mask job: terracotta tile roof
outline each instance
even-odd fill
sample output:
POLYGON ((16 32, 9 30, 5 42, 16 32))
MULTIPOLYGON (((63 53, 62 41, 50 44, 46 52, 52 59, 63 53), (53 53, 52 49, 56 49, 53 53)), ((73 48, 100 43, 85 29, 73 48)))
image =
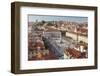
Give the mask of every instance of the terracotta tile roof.
POLYGON ((35 43, 34 47, 41 47, 41 48, 45 46, 40 42, 36 42, 38 43, 35 43))
POLYGON ((87 29, 83 28, 78 28, 77 30, 83 33, 89 31, 87 29))
POLYGON ((72 57, 77 58, 79 58, 81 56, 81 52, 76 50, 77 49, 73 49, 69 48, 68 50, 67 48, 67 53, 68 51, 71 56, 72 54, 72 57))

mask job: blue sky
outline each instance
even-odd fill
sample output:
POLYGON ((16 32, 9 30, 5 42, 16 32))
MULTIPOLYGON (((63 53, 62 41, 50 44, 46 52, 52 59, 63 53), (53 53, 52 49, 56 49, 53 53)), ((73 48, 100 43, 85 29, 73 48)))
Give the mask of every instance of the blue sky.
POLYGON ((38 20, 39 21, 43 21, 41 20, 48 21, 68 21, 81 23, 86 22, 88 22, 88 18, 87 17, 83 17, 71 16, 59 16, 45 15, 28 15, 28 21, 31 22, 38 20))

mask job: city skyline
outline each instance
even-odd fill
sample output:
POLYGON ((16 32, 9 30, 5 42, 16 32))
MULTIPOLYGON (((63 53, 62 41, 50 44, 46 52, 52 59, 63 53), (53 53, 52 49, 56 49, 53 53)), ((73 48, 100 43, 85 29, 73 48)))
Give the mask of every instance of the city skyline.
POLYGON ((67 21, 81 23, 88 22, 88 18, 87 17, 83 17, 69 16, 60 16, 46 15, 28 15, 28 18, 29 22, 35 22, 36 20, 40 21, 44 20, 45 21, 67 21))

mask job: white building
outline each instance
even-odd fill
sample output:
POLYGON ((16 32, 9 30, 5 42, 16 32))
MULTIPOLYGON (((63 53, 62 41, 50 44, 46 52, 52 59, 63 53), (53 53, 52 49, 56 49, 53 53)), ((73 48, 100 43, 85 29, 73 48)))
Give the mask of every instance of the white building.
POLYGON ((49 29, 45 31, 44 30, 43 36, 47 38, 58 40, 61 40, 61 32, 59 30, 55 29, 49 29))

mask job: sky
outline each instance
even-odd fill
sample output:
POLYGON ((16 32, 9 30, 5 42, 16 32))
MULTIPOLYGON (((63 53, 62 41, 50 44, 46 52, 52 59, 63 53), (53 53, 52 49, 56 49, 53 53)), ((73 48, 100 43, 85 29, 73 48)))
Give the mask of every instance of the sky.
POLYGON ((83 17, 71 16, 59 16, 45 15, 28 15, 28 21, 31 22, 35 22, 36 20, 40 21, 44 20, 45 21, 64 21, 77 22, 79 23, 88 22, 88 18, 87 17, 83 17))

